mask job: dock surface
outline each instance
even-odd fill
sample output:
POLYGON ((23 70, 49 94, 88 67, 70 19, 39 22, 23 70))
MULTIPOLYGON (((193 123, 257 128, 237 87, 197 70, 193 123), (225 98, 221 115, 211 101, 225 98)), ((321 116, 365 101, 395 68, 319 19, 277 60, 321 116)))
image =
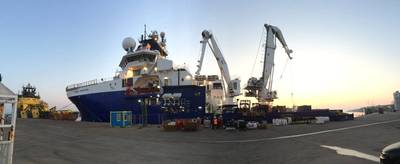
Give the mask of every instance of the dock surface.
POLYGON ((156 126, 147 127, 140 129, 136 127, 128 128, 110 128, 108 123, 75 122, 34 119, 17 119, 17 126, 14 159, 15 164, 74 164, 78 163, 95 164, 158 163, 170 164, 181 163, 268 163, 297 164, 301 163, 310 164, 333 164, 342 163, 363 164, 376 163, 380 152, 383 147, 389 144, 400 141, 400 112, 394 113, 388 112, 384 114, 373 114, 350 121, 336 122, 331 122, 324 124, 308 124, 281 126, 270 126, 265 130, 230 131, 205 129, 193 132, 166 132, 156 126))

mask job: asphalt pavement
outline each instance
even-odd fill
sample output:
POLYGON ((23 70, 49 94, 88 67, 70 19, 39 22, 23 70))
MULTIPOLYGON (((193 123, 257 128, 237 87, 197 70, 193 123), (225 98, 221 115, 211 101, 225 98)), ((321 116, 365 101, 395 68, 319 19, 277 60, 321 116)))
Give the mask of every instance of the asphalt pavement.
POLYGON ((34 119, 17 119, 14 164, 70 164, 82 163, 86 164, 131 163, 205 163, 209 164, 216 163, 253 163, 274 164, 278 163, 287 164, 331 164, 343 163, 360 164, 377 163, 380 150, 386 145, 400 141, 400 112, 394 113, 389 112, 384 114, 374 114, 359 118, 353 121, 331 122, 324 124, 310 124, 279 126, 270 126, 264 130, 231 131, 207 129, 203 128, 194 132, 167 132, 156 126, 151 126, 140 129, 136 127, 128 128, 112 128, 106 123, 77 122, 34 119))

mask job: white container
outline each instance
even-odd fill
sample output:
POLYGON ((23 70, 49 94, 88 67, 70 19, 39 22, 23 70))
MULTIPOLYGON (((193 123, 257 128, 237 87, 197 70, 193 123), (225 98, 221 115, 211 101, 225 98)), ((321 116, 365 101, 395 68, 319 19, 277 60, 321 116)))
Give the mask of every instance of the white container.
POLYGON ((283 125, 288 125, 288 119, 284 118, 285 119, 274 119, 272 120, 273 124, 274 125, 278 126, 283 125))
POLYGON ((284 118, 286 119, 288 124, 291 124, 292 123, 292 119, 293 118, 289 117, 284 118))
POLYGON ((172 126, 176 126, 176 122, 174 121, 167 123, 167 125, 172 126))
POLYGON ((315 117, 317 125, 318 124, 323 124, 330 121, 329 117, 325 117, 319 116, 320 117, 315 117))
POLYGON ((246 126, 248 129, 255 129, 259 126, 257 126, 257 122, 248 122, 246 126))

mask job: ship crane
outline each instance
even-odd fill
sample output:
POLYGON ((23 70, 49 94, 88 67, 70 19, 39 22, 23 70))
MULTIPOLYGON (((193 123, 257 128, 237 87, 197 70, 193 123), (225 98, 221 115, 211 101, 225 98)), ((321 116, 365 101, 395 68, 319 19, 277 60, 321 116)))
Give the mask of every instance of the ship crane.
POLYGON ((293 51, 290 49, 288 47, 281 31, 278 27, 266 24, 263 25, 266 29, 266 40, 264 57, 263 68, 262 76, 258 79, 256 77, 252 77, 248 80, 247 85, 245 88, 248 91, 245 96, 251 96, 256 97, 261 105, 265 105, 268 104, 277 98, 277 92, 272 90, 273 73, 274 65, 274 58, 276 46, 276 39, 278 39, 282 45, 285 50, 286 54, 288 55, 289 59, 292 59, 291 55, 290 55, 293 51))
POLYGON ((199 77, 202 66, 206 48, 208 44, 218 64, 222 78, 222 82, 228 86, 226 87, 224 86, 224 96, 225 100, 223 102, 223 106, 230 105, 234 105, 234 97, 239 95, 240 93, 240 80, 238 79, 231 80, 231 77, 229 71, 228 66, 225 60, 221 51, 218 46, 212 33, 206 30, 202 31, 202 36, 203 40, 199 43, 202 43, 201 57, 200 58, 198 66, 197 64, 198 69, 195 74, 199 77))

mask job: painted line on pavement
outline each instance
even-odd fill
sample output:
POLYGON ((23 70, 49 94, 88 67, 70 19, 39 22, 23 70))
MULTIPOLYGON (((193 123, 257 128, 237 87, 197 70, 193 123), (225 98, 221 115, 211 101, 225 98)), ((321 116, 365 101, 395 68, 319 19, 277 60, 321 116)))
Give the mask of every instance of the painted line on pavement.
POLYGON ((291 135, 277 137, 267 138, 252 139, 242 140, 230 140, 212 141, 206 141, 209 143, 239 143, 256 142, 272 140, 278 140, 285 139, 296 138, 301 137, 314 135, 327 133, 341 131, 358 128, 366 127, 376 125, 385 124, 389 123, 396 122, 400 121, 400 119, 397 119, 393 120, 378 122, 366 124, 352 126, 334 129, 325 130, 321 131, 306 133, 291 135))
POLYGON ((379 157, 371 155, 354 150, 345 148, 343 148, 335 146, 320 145, 321 147, 333 150, 335 150, 337 154, 341 155, 350 156, 351 156, 368 160, 375 162, 380 162, 380 161, 379 157))

